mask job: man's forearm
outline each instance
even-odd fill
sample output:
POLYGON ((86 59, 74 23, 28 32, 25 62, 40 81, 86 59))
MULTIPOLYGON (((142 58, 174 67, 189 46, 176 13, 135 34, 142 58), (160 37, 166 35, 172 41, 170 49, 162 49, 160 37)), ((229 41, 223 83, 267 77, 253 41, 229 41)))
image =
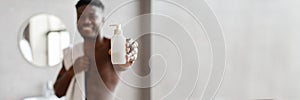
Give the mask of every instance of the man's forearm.
POLYGON ((71 70, 66 71, 61 77, 57 79, 54 85, 54 88, 56 96, 60 97, 65 96, 67 90, 71 81, 74 76, 74 71, 72 66, 70 69, 71 70))

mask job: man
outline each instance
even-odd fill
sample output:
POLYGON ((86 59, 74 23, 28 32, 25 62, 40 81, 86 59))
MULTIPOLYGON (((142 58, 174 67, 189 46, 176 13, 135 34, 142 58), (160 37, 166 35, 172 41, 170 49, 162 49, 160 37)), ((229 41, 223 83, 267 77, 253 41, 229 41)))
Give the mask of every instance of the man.
POLYGON ((83 38, 84 42, 71 47, 64 50, 64 56, 63 67, 60 71, 56 81, 54 85, 55 93, 59 98, 66 95, 66 99, 75 100, 80 100, 84 99, 91 100, 103 100, 112 99, 112 96, 110 92, 114 92, 115 89, 119 80, 117 73, 128 68, 133 64, 137 57, 137 42, 129 41, 126 45, 126 49, 127 53, 126 57, 127 61, 126 64, 118 65, 114 65, 111 63, 110 50, 110 39, 102 37, 102 35, 100 32, 100 25, 104 23, 103 16, 104 5, 98 0, 81 0, 76 3, 77 17, 77 27, 79 32, 83 38))

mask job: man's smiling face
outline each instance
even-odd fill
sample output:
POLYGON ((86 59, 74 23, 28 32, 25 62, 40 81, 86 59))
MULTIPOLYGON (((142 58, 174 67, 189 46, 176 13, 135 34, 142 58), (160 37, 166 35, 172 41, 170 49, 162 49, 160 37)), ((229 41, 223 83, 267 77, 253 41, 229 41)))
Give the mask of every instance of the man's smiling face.
MULTIPOLYGON (((77 27, 79 32, 83 38, 88 39, 95 39, 97 36, 100 30, 100 25, 102 21, 103 16, 102 13, 102 9, 98 7, 91 5, 82 5, 84 6, 80 6, 77 10, 77 27)), ((99 35, 101 35, 100 33, 99 35)))

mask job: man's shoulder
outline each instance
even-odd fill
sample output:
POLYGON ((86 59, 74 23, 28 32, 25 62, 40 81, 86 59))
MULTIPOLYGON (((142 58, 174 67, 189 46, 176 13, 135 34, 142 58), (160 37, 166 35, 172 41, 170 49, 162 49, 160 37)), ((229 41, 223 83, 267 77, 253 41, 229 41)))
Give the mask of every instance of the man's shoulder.
POLYGON ((111 39, 106 37, 103 37, 103 40, 106 41, 111 41, 111 39))

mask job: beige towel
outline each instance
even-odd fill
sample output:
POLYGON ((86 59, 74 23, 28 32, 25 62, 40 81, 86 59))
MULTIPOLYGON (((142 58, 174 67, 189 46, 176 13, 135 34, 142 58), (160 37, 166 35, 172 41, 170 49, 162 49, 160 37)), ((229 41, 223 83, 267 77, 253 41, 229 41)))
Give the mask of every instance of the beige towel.
MULTIPOLYGON (((72 79, 66 94, 66 100, 85 100, 85 84, 84 80, 85 80, 84 72, 80 72, 75 74, 75 78, 74 76, 73 79, 72 79)), ((68 71, 69 69, 78 57, 80 57, 84 55, 83 47, 83 43, 80 43, 74 46, 70 46, 70 47, 65 49, 64 52, 64 61, 65 67, 68 71)), ((74 69, 75 71, 77 70, 75 69, 74 69)))

